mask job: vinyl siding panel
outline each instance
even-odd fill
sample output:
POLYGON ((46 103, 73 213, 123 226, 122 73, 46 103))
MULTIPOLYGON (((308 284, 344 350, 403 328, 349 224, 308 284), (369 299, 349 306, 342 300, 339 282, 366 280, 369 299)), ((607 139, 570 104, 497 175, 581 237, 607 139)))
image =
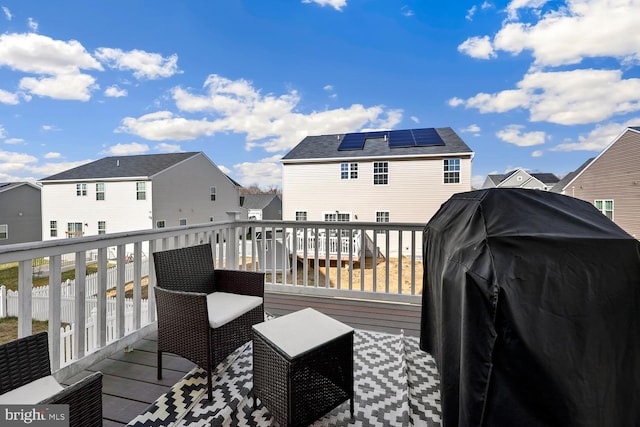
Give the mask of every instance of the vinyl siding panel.
POLYGON ((65 237, 68 222, 79 222, 83 224, 84 235, 98 235, 98 221, 106 221, 106 232, 110 233, 151 228, 152 182, 146 181, 146 200, 136 200, 136 181, 126 181, 110 182, 104 182, 105 190, 105 200, 96 200, 96 182, 87 182, 87 196, 76 196, 76 183, 44 183, 41 191, 42 201, 42 240, 48 240, 65 237), (52 219, 58 222, 58 237, 50 238, 50 228, 49 223, 52 219))
POLYGON ((240 207, 239 189, 229 180, 227 176, 204 155, 198 155, 182 162, 153 177, 154 186, 153 207, 154 227, 157 220, 165 220, 166 227, 179 226, 179 219, 186 219, 188 224, 209 223, 212 216, 215 221, 225 221, 229 219, 227 212, 242 212, 241 218, 247 219, 246 210, 240 207), (216 201, 210 200, 212 186, 216 188, 216 201))
POLYGON ((0 245, 6 245, 26 242, 37 241, 41 240, 41 199, 40 190, 29 185, 21 185, 0 193, 0 224, 7 225, 8 229, 8 239, 0 239, 0 245))
POLYGON ((627 130, 613 143, 566 188, 565 193, 584 200, 593 204, 595 200, 614 200, 614 222, 634 237, 640 238, 640 135, 636 131, 627 130))
POLYGON ((454 193, 471 190, 471 159, 461 157, 461 182, 454 184, 443 184, 443 158, 426 159, 388 160, 389 166, 388 185, 373 185, 373 161, 358 161, 358 179, 340 180, 340 162, 295 164, 285 164, 283 168, 283 220, 295 220, 295 211, 307 211, 309 220, 324 220, 323 212, 350 212, 354 221, 376 222, 376 211, 390 211, 390 222, 407 222, 426 223, 442 204, 454 193))

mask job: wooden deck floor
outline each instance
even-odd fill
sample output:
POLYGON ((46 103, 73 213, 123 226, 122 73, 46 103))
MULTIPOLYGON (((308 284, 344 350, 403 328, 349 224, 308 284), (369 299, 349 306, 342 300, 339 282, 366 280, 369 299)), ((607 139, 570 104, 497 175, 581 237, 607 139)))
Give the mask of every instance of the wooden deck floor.
POLYGON ((166 392, 188 372, 193 368, 194 364, 185 359, 168 354, 163 354, 163 380, 157 380, 156 333, 136 343, 131 352, 120 352, 92 366, 91 369, 66 380, 65 384, 70 384, 95 371, 101 371, 103 375, 103 423, 104 427, 123 426, 141 413, 160 396, 166 392))

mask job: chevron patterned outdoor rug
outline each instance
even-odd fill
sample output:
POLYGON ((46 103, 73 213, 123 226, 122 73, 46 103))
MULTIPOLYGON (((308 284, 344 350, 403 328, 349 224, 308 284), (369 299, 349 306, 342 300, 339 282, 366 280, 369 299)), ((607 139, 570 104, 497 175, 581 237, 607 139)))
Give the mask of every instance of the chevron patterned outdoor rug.
MULTIPOLYGON (((432 357, 419 349, 418 338, 356 330, 354 338, 354 358, 355 418, 351 421, 348 400, 314 423, 313 426, 411 426, 440 426, 440 395, 437 369, 432 357)), ((252 389, 252 346, 248 343, 230 356, 216 369, 212 402, 206 401, 206 372, 199 368, 195 368, 143 413, 130 422, 129 426, 143 427, 170 426, 266 426, 278 425, 272 419, 267 408, 261 405, 260 400, 255 411, 250 393, 252 389)))

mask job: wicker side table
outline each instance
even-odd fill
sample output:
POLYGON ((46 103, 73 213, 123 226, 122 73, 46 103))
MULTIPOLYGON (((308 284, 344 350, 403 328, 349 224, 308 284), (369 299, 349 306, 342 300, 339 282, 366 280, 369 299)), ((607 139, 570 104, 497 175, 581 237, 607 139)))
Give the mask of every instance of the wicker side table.
POLYGON ((346 400, 350 400, 351 418, 354 414, 353 357, 353 328, 312 309, 308 308, 253 326, 253 388, 254 408, 256 398, 260 399, 277 422, 283 426, 307 425, 320 417, 346 400))

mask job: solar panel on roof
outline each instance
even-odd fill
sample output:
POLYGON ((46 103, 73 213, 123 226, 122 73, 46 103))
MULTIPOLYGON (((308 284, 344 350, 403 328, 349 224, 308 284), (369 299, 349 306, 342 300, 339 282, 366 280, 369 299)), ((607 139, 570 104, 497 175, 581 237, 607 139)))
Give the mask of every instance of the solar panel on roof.
POLYGON ((389 148, 404 147, 410 147, 415 146, 415 140, 411 131, 412 130, 399 130, 395 131, 391 131, 389 135, 389 148))
POLYGON ((360 133, 355 133, 351 134, 345 134, 338 148, 339 151, 356 150, 362 150, 364 146, 365 141, 364 134, 360 133))
POLYGON ((446 145, 438 133, 435 128, 425 128, 423 129, 417 129, 413 130, 413 134, 415 138, 417 146, 427 146, 446 145))

